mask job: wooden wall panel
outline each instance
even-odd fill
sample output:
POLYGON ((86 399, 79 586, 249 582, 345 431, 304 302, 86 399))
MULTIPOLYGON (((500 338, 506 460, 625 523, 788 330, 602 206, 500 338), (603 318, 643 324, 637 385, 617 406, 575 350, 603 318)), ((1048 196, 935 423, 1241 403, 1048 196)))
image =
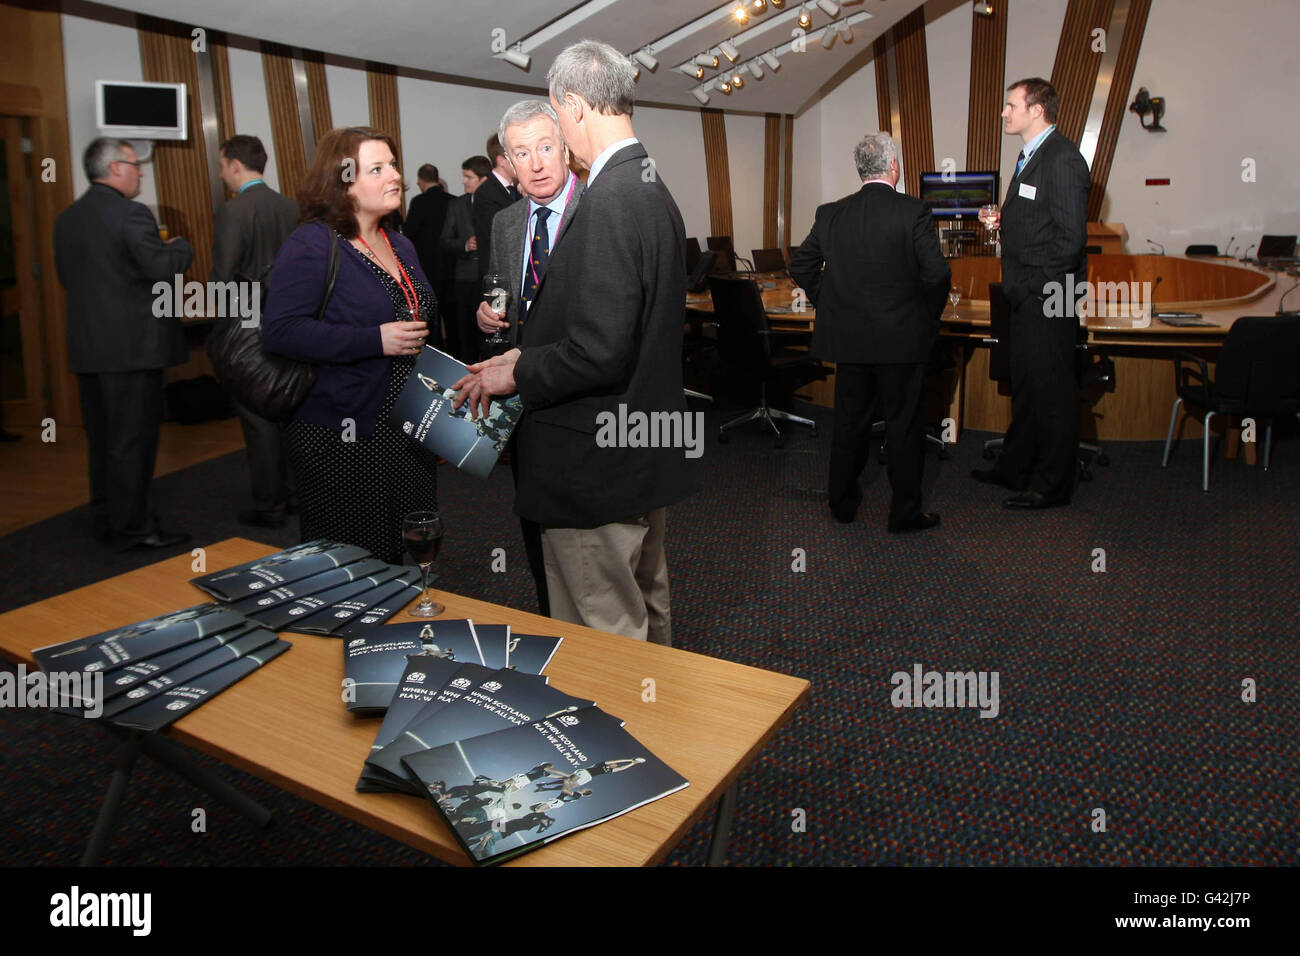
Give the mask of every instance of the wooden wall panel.
POLYGON ((890 99, 888 72, 888 61, 889 49, 886 36, 880 35, 874 42, 873 47, 878 116, 878 130, 891 132, 892 116, 892 107, 890 99))
POLYGON ((262 43, 262 60, 280 192, 284 195, 295 199, 306 174, 305 155, 293 76, 291 51, 282 45, 262 43))
POLYGON ((901 129, 901 149, 907 194, 919 195, 920 172, 934 169, 934 157, 929 76, 925 32, 924 8, 917 8, 894 26, 894 48, 897 59, 901 129))
POLYGON ((1088 211, 1089 222, 1099 220, 1119 132, 1126 117, 1132 82, 1150 8, 1150 0, 1130 0, 1124 31, 1091 169, 1092 188, 1088 211))
POLYGON ((186 83, 187 87, 189 136, 185 142, 155 141, 152 166, 156 180, 160 223, 167 225, 171 235, 186 237, 194 247, 195 255, 186 275, 190 280, 207 281, 211 268, 211 239, 213 232, 213 211, 199 92, 198 73, 189 26, 150 17, 140 17, 138 33, 143 79, 148 82, 186 83))
POLYGON ((995 4, 992 16, 972 15, 966 170, 976 171, 1000 169, 1003 134, 1000 116, 1004 101, 1006 48, 1007 4, 995 4))
POLYGON ((333 128, 332 117, 323 57, 320 53, 303 53, 308 83, 309 99, 315 136, 317 142, 333 128))
POLYGON ((785 126, 784 148, 785 152, 785 169, 783 189, 784 221, 784 230, 780 240, 780 247, 785 248, 791 245, 792 215, 793 153, 794 127, 794 115, 786 114, 783 119, 785 126))
POLYGON ((763 219, 762 248, 773 248, 778 246, 777 224, 780 197, 781 161, 781 118, 780 114, 766 113, 764 119, 763 219))
POLYGON ((709 193, 711 236, 733 236, 732 204, 726 129, 723 110, 715 109, 701 109, 701 115, 707 178, 709 193))
POLYGON ((1065 17, 1050 80, 1060 96, 1061 103, 1057 122, 1058 130, 1077 144, 1081 139, 1097 80, 1102 53, 1094 51, 1093 30, 1108 28, 1114 0, 1070 0, 1065 17))
MULTIPOLYGON (((368 91, 371 127, 388 134, 396 142, 399 167, 403 162, 398 94, 395 67, 383 64, 367 63, 367 87, 368 91)), ((401 210, 405 213, 405 193, 403 193, 401 210)))

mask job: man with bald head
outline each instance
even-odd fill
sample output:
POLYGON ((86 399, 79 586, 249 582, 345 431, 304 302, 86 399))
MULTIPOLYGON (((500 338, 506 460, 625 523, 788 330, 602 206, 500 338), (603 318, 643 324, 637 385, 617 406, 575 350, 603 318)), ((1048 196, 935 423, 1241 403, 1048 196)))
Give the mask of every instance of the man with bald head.
POLYGON ((549 260, 513 349, 476 366, 456 386, 463 399, 484 407, 489 396, 519 392, 525 411, 515 435, 519 477, 515 511, 541 525, 552 617, 655 643, 672 643, 665 549, 666 507, 694 492, 699 484, 683 449, 596 441, 602 418, 686 414, 681 377, 682 305, 685 294, 685 231, 679 210, 633 130, 634 68, 623 53, 599 41, 584 41, 562 50, 548 73, 551 101, 566 146, 590 172, 582 201, 549 260))

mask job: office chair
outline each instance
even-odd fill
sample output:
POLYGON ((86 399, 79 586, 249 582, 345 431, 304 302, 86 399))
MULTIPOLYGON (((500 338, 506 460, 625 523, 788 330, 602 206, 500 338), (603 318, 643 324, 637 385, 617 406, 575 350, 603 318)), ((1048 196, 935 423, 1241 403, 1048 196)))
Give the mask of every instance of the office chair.
POLYGON ((1258 260, 1275 259, 1287 259, 1295 257, 1297 244, 1297 235, 1262 235, 1257 252, 1258 260))
POLYGON ((731 236, 711 236, 706 239, 708 249, 719 253, 719 272, 736 273, 736 255, 731 236))
POLYGON ((771 248, 752 250, 754 272, 785 272, 788 267, 783 253, 780 248, 771 248))
POLYGON ((730 278, 713 276, 708 280, 715 307, 714 317, 717 324, 719 355, 725 363, 758 379, 760 387, 760 405, 719 427, 719 442, 728 441, 727 431, 746 423, 757 420, 769 426, 775 435, 775 448, 784 447, 784 437, 775 420, 784 420, 809 426, 813 436, 818 435, 815 421, 769 406, 767 399, 767 386, 782 380, 793 390, 816 380, 826 379, 831 371, 804 351, 780 347, 772 340, 783 333, 771 331, 756 282, 748 278, 730 278))
POLYGON ((1267 420, 1263 461, 1265 471, 1269 468, 1273 418, 1300 414, 1300 322, 1287 316, 1243 316, 1233 324, 1219 353, 1214 381, 1210 381, 1207 361, 1186 351, 1173 355, 1177 396, 1172 409, 1161 467, 1168 465, 1179 405, 1204 411, 1203 465, 1202 491, 1208 493, 1211 421, 1215 415, 1258 418, 1267 420))
MULTIPOLYGON (((1009 341, 1011 309, 1003 294, 1001 283, 990 283, 990 336, 982 341, 990 346, 989 377, 992 382, 1010 383, 1009 341)), ((1115 378, 1113 361, 1103 353, 1088 346, 1086 329, 1080 325, 1076 353, 1079 359, 1075 370, 1079 376, 1081 402, 1093 408, 1099 400, 1090 398, 1084 393, 1089 389, 1110 386, 1112 391, 1115 378)), ((1078 479, 1083 482, 1092 481, 1091 463, 1104 467, 1110 465, 1110 459, 1099 443, 1092 443, 1080 440, 1078 447, 1078 479)), ((1004 447, 1004 437, 985 441, 981 456, 987 460, 994 459, 994 452, 1004 447)))
POLYGON ((1209 244, 1191 244, 1186 247, 1185 252, 1185 256, 1192 257, 1200 256, 1213 257, 1219 256, 1219 251, 1217 245, 1209 244))
POLYGON ((698 239, 694 237, 687 238, 686 257, 686 270, 689 276, 693 272, 700 259, 702 252, 698 239))

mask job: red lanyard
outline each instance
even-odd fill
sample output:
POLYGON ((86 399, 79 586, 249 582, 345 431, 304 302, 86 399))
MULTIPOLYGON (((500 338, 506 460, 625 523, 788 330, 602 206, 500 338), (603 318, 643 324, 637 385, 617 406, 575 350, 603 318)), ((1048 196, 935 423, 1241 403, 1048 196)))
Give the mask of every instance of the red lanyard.
MULTIPOLYGON (((388 238, 385 230, 381 228, 380 232, 384 239, 393 258, 397 263, 401 279, 399 285, 406 301, 412 320, 416 320, 419 310, 418 298, 412 282, 409 278, 400 259, 396 254, 388 238)), ((358 238, 370 253, 373 259, 378 263, 378 258, 364 238, 358 233, 358 238)))

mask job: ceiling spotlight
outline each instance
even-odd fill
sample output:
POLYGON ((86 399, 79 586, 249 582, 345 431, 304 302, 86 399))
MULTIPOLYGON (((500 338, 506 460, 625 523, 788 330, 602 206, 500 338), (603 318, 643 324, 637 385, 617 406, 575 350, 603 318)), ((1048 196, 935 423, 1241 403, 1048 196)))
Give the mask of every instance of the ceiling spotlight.
POLYGON ((974 5, 974 12, 979 15, 986 16, 992 16, 994 11, 992 3, 987 0, 975 0, 974 5))
POLYGON ((715 86, 721 92, 725 94, 730 95, 732 87, 727 81, 723 81, 715 86))
POLYGON ((806 31, 811 27, 812 19, 806 8, 802 8, 798 18, 798 26, 806 31))
POLYGON ((521 44, 516 44, 515 46, 504 51, 501 55, 504 59, 522 70, 528 70, 531 62, 531 57, 521 51, 521 44))
POLYGON ((770 0, 771 6, 775 9, 779 10, 784 8, 785 4, 785 0, 770 0))
POLYGON ((743 6, 741 6, 734 9, 733 16, 736 21, 741 24, 746 24, 749 18, 749 14, 743 6))
POLYGON ((702 88, 696 87, 691 90, 692 95, 694 96, 701 105, 707 105, 709 98, 702 88))
POLYGON ((706 54, 701 54, 694 57, 694 63, 702 67, 716 69, 719 65, 719 59, 716 55, 706 54))
POLYGON ((839 12, 839 5, 832 0, 816 0, 816 5, 821 9, 829 16, 837 16, 839 12))
POLYGON ((853 31, 847 20, 844 20, 839 26, 839 34, 844 43, 850 43, 853 39, 853 31))
POLYGON ((764 12, 766 8, 766 0, 751 0, 750 8, 755 15, 760 14, 764 12))
POLYGON ((744 87, 744 82, 743 78, 739 72, 732 75, 731 84, 734 89, 740 89, 744 87))
POLYGON ((719 49, 727 58, 730 62, 734 63, 739 58, 739 51, 734 45, 727 40, 723 40, 719 45, 719 49))
POLYGON ((763 69, 758 60, 754 60, 750 62, 749 67, 751 74, 756 80, 762 80, 765 74, 763 69))
POLYGON ((658 61, 647 50, 637 50, 632 56, 635 60, 648 70, 652 72, 657 69, 658 61))
POLYGON ((766 64, 771 70, 776 71, 780 69, 780 61, 774 52, 769 51, 762 54, 761 57, 766 64))
POLYGON ((641 76, 641 71, 639 67, 634 66, 634 73, 633 77, 635 81, 639 80, 640 74, 641 76))
POLYGON ((679 69, 687 75, 698 80, 703 79, 704 73, 703 69, 692 64, 680 64, 679 69))
POLYGON ((822 35, 821 44, 825 49, 830 50, 835 42, 836 32, 831 25, 827 25, 823 30, 822 35))

